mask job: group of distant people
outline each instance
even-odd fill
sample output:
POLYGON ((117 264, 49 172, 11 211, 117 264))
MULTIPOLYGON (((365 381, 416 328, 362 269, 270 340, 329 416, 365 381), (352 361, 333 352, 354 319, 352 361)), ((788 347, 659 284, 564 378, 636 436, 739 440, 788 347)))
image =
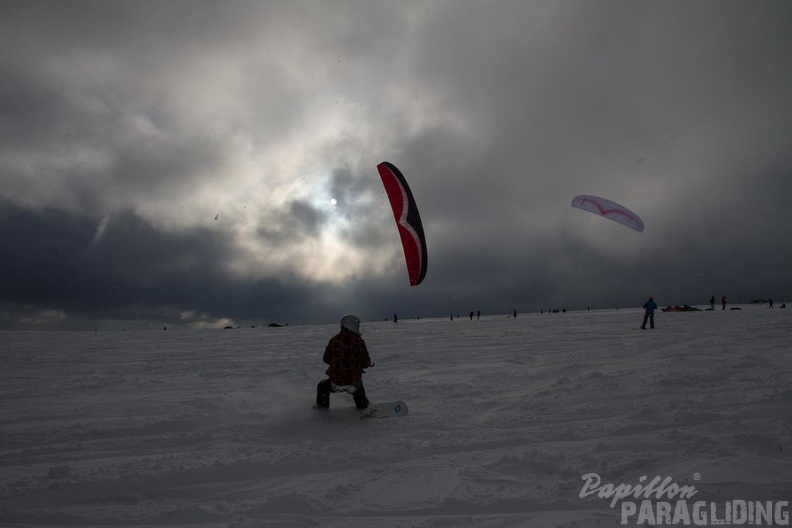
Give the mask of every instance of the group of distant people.
MULTIPOLYGON (((468 315, 469 319, 472 320, 475 318, 476 320, 480 320, 481 314, 481 310, 471 311, 468 315)), ((517 312, 515 308, 509 312, 509 317, 513 318, 517 318, 517 312)), ((456 318, 458 319, 462 317, 451 312, 450 317, 451 322, 456 318)), ((394 313, 392 321, 398 324, 398 315, 394 313)), ((564 314, 567 309, 563 309, 564 314)), ((557 308, 554 312, 558 312, 557 308)), ((389 320, 387 317, 385 320, 389 320)))
MULTIPOLYGON (((650 329, 654 329, 654 313, 657 309, 657 305, 651 295, 648 300, 644 303, 643 307, 645 311, 642 324, 640 328, 645 330, 647 322, 650 324, 650 329)), ((716 300, 714 295, 709 300, 710 308, 711 312, 715 310, 715 304, 716 300)), ((722 296, 721 301, 722 310, 726 310, 727 304, 727 300, 726 296, 722 296)), ((768 299, 769 308, 774 308, 774 304, 772 299, 768 299)), ((783 303, 779 308, 785 308, 787 304, 783 303)), ((738 310, 741 308, 735 308, 738 310)))
MULTIPOLYGON (((710 299, 710 310, 715 310, 715 298, 713 295, 710 299)), ((727 301, 725 295, 721 299, 722 310, 726 310, 727 301)), ((768 298, 768 304, 770 309, 774 308, 774 303, 772 298, 768 298)), ((783 303, 779 308, 784 308, 787 306, 783 303)), ((761 301, 753 301, 756 302, 763 302, 761 301)))
MULTIPOLYGON (((469 314, 469 317, 471 321, 475 318, 474 317, 478 320, 480 319, 481 314, 480 310, 475 312, 471 311, 469 314)), ((450 315, 450 319, 452 322, 455 318, 460 318, 459 314, 455 316, 452 312, 450 315)), ((515 318, 516 316, 516 311, 515 313, 515 318)))
MULTIPOLYGON (((710 305, 710 310, 714 311, 715 307, 715 297, 713 296, 712 295, 709 301, 710 305)), ((726 296, 723 296, 721 299, 722 310, 726 310, 727 302, 726 296)))

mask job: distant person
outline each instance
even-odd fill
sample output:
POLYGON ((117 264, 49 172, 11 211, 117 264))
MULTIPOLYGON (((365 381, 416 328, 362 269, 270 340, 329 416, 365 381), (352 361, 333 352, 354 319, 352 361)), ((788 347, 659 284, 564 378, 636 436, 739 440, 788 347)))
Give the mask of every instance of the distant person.
POLYGON ((481 314, 479 310, 478 312, 477 310, 476 315, 477 320, 481 319, 480 318, 480 314, 481 314))
POLYGON ((725 296, 723 296, 721 300, 722 308, 722 310, 724 310, 726 309, 727 301, 725 296))
POLYGON ((474 312, 472 310, 469 314, 469 317, 472 322, 474 316, 474 312))
POLYGON ((771 299, 772 298, 768 299, 769 304, 769 308, 774 308, 773 300, 771 299))
POLYGON ((516 309, 513 309, 512 314, 513 318, 516 318, 517 316, 517 314, 516 309))
POLYGON ((398 319, 397 314, 394 314, 393 321, 396 323, 398 323, 398 319))
POLYGON ((713 294, 710 299, 710 308, 713 312, 714 310, 715 302, 715 298, 713 294))
POLYGON ((650 328, 654 330, 654 313, 657 308, 657 305, 654 300, 652 296, 650 296, 647 302, 643 306, 645 312, 641 328, 645 330, 647 321, 647 319, 650 323, 650 328))
POLYGON ((369 404, 362 381, 363 369, 373 367, 366 345, 360 334, 360 319, 353 315, 345 315, 341 320, 340 332, 331 338, 324 352, 323 361, 330 366, 326 371, 328 379, 321 381, 317 386, 317 393, 315 409, 324 410, 329 409, 330 393, 339 392, 351 393, 357 409, 362 410, 367 408, 369 404))

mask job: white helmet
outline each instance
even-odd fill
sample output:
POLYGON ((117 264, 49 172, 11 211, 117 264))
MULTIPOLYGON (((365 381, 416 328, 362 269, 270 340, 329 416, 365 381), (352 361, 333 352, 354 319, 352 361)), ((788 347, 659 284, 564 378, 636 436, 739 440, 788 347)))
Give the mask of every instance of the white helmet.
POLYGON ((356 315, 347 314, 342 317, 340 324, 342 328, 345 328, 359 335, 360 335, 360 320, 356 315))

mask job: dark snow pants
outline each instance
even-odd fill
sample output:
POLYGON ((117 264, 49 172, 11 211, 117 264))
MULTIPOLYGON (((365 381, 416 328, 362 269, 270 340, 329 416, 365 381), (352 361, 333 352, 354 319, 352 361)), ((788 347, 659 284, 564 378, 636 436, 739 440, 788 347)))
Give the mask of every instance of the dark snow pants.
POLYGON ((654 326, 654 313, 650 313, 648 312, 644 314, 643 322, 641 328, 645 329, 647 321, 647 318, 650 322, 650 326, 653 330, 654 326))
POLYGON ((351 393, 356 406, 360 410, 366 409, 369 405, 369 401, 366 396, 362 381, 352 385, 344 386, 337 386, 332 384, 328 378, 320 382, 317 386, 317 390, 316 407, 323 409, 329 408, 330 398, 330 393, 337 392, 344 392, 351 393))

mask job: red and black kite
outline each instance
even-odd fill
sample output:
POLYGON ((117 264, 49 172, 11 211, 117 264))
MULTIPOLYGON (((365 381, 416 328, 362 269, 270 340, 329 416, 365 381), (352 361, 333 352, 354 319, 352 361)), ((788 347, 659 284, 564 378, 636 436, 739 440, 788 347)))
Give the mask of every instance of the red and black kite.
POLYGON ((401 239, 411 286, 415 286, 423 282, 427 269, 427 247, 421 219, 414 198, 405 178, 399 170, 392 164, 388 162, 381 162, 377 167, 391 205, 401 239))

